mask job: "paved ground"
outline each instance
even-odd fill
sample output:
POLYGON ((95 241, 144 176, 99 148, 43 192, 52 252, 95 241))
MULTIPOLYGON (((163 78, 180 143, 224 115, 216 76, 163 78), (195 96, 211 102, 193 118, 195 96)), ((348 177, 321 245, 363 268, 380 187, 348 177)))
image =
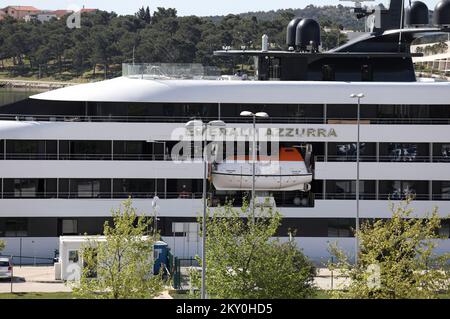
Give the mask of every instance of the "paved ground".
MULTIPOLYGON (((62 282, 54 280, 54 270, 53 266, 41 266, 33 267, 25 266, 21 267, 15 266, 14 271, 13 292, 70 292, 71 290, 62 282)), ((11 292, 11 283, 9 279, 4 279, 0 281, 0 293, 7 293, 11 292)))
MULTIPOLYGON (((21 267, 16 266, 14 269, 13 292, 17 293, 36 292, 50 293, 53 292, 70 292, 71 290, 66 284, 60 281, 55 281, 54 276, 54 270, 53 266, 21 267)), ((0 293, 11 293, 11 281, 8 279, 0 280, 0 293)), ((170 296, 168 291, 164 291, 157 299, 174 299, 170 296)))

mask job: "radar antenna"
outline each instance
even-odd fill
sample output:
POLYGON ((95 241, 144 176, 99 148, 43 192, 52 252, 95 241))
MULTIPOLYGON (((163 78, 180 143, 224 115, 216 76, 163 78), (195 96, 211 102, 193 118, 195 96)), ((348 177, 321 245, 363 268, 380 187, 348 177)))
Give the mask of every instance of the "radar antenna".
POLYGON ((376 0, 340 0, 338 1, 353 2, 354 4, 354 6, 353 11, 356 15, 358 19, 360 19, 368 16, 374 13, 374 10, 365 8, 362 7, 362 2, 371 2, 376 0))

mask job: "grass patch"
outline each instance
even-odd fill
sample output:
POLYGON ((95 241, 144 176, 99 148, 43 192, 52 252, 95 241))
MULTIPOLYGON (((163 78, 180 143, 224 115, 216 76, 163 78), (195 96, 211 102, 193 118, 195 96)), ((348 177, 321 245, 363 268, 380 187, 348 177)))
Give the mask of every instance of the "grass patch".
POLYGON ((318 290, 315 295, 316 296, 314 296, 309 299, 330 299, 331 297, 330 292, 325 290, 318 290))
POLYGON ((440 294, 438 295, 438 299, 450 299, 450 292, 442 294, 440 294))
POLYGON ((170 289, 169 294, 173 299, 191 299, 189 292, 190 291, 184 290, 171 290, 170 289))
POLYGON ((0 293, 0 299, 74 299, 73 294, 70 292, 59 292, 55 293, 0 293))
MULTIPOLYGON (((192 299, 192 298, 189 293, 189 291, 183 290, 172 290, 168 292, 173 299, 192 299)), ((316 294, 309 299, 331 299, 330 294, 328 291, 322 290, 318 290, 316 294)))

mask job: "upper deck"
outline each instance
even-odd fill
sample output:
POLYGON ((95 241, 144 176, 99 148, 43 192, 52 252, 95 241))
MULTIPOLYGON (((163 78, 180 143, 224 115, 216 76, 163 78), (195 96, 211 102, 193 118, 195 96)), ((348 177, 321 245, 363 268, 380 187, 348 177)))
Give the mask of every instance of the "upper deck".
POLYGON ((35 95, 31 99, 54 101, 101 102, 119 102, 160 103, 221 103, 258 104, 347 104, 351 102, 349 96, 353 93, 363 92, 366 96, 364 104, 438 105, 447 104, 450 99, 450 82, 436 82, 432 81, 420 82, 345 82, 337 81, 333 82, 321 81, 246 81, 189 79, 185 80, 160 79, 150 78, 120 77, 115 79, 94 83, 84 84, 68 87, 35 95))

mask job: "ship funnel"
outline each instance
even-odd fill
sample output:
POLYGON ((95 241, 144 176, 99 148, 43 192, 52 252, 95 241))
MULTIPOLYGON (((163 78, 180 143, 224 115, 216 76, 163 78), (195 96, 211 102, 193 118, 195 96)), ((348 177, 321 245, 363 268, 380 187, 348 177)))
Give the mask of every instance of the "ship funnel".
POLYGON ((414 1, 406 10, 405 23, 406 25, 414 27, 424 26, 429 24, 429 12, 428 8, 425 3, 424 3, 420 1, 414 1))
POLYGON ((313 19, 302 19, 298 24, 296 30, 296 39, 295 44, 298 50, 303 51, 317 52, 319 47, 321 43, 320 30, 320 26, 318 22, 313 19))
POLYGON ((295 49, 296 41, 296 33, 297 27, 299 23, 302 19, 297 17, 290 21, 290 22, 287 27, 287 31, 286 42, 288 49, 288 50, 292 51, 295 49))
POLYGON ((448 28, 450 25, 450 0, 442 0, 436 5, 433 16, 433 24, 441 27, 448 28))

